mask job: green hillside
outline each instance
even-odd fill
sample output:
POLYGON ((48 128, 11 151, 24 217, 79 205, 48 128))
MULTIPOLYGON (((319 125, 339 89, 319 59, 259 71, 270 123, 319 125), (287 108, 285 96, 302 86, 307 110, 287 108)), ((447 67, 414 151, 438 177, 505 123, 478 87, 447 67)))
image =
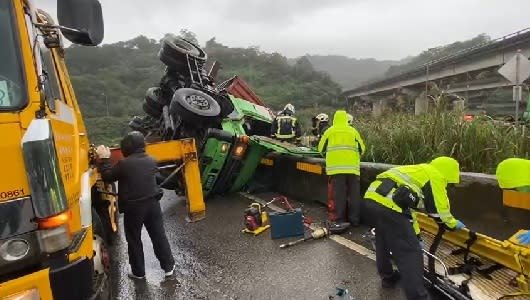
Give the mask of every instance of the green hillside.
MULTIPOLYGON (((146 89, 157 85, 163 73, 164 66, 158 59, 157 55, 160 48, 159 41, 140 36, 130 40, 93 48, 73 46, 66 49, 66 58, 70 74, 81 108, 86 119, 91 140, 96 143, 110 143, 117 140, 127 129, 127 121, 131 116, 142 114, 141 105, 146 89)), ((218 77, 218 82, 237 74, 248 82, 258 95, 275 110, 281 109, 286 103, 291 102, 300 110, 318 105, 332 106, 343 102, 338 99, 341 90, 338 84, 333 81, 328 74, 316 71, 308 60, 302 59, 292 66, 287 63, 287 58, 277 53, 265 53, 256 48, 230 48, 219 43, 213 38, 206 43, 205 49, 209 56, 209 60, 217 60, 223 65, 218 77)), ((192 33, 184 32, 188 38, 193 37, 192 33)))

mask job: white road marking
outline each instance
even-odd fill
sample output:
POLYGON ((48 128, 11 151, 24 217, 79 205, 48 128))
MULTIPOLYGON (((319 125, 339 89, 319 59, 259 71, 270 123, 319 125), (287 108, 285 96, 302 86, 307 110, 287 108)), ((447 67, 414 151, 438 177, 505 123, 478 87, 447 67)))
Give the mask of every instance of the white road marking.
POLYGON ((375 261, 375 253, 369 249, 348 239, 343 237, 339 235, 331 235, 329 238, 334 241, 358 253, 359 254, 364 256, 374 261, 375 261))
MULTIPOLYGON (((350 240, 339 235, 332 235, 328 238, 341 245, 344 246, 353 251, 374 261, 375 261, 375 252, 365 247, 350 240)), ((484 294, 482 290, 481 290, 471 282, 469 282, 468 285, 470 289, 470 294, 472 295, 472 299, 483 300, 492 300, 492 298, 484 294)), ((240 194, 246 198, 258 203, 265 205, 266 201, 258 197, 245 193, 241 192, 240 194)), ((449 275, 449 278, 457 284, 468 277, 460 275, 454 276, 449 275)), ((285 212, 285 209, 279 207, 273 204, 267 207, 278 212, 285 212)), ((441 269, 441 265, 437 262, 435 266, 438 274, 443 274, 443 272, 437 270, 441 269)), ((318 227, 312 224, 308 227, 313 230, 318 227)))

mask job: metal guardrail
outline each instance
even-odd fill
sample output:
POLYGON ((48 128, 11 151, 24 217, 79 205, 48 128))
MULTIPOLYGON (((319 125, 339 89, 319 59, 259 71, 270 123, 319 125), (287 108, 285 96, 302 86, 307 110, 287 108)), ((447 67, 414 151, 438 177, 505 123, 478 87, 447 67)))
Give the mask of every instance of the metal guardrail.
POLYGON ((529 27, 507 35, 474 46, 469 48, 463 49, 448 55, 432 60, 420 65, 412 66, 395 74, 387 76, 368 82, 362 86, 344 92, 343 95, 347 96, 347 94, 353 93, 365 90, 390 81, 395 80, 415 72, 421 71, 429 67, 435 66, 446 63, 453 60, 467 56, 474 52, 479 52, 489 47, 494 47, 506 42, 507 41, 515 40, 519 38, 524 34, 530 34, 530 27, 529 27))

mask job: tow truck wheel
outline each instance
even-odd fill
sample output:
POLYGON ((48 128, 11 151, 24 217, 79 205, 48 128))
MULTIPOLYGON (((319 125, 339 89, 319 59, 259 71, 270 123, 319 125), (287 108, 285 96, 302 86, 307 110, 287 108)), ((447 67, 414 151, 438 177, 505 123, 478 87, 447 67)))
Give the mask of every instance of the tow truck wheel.
POLYGON ((93 233, 93 248, 94 254, 93 259, 94 271, 93 278, 95 297, 94 299, 101 300, 108 300, 112 299, 112 290, 110 278, 110 257, 106 243, 103 237, 104 231, 101 221, 96 211, 92 209, 93 233))
POLYGON ((199 90, 188 88, 183 88, 176 90, 172 98, 169 111, 173 115, 177 114, 181 116, 183 120, 191 122, 210 121, 218 118, 221 112, 220 104, 209 95, 199 90))

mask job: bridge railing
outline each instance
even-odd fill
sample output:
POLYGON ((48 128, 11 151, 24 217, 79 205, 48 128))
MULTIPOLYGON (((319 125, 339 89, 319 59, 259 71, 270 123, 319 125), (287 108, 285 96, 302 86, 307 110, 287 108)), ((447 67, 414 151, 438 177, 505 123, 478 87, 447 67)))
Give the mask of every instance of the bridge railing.
POLYGON ((404 70, 402 70, 397 74, 390 75, 369 81, 364 85, 345 92, 345 95, 356 92, 370 89, 379 85, 401 79, 402 78, 418 72, 424 72, 428 67, 432 68, 440 65, 444 65, 451 61, 467 56, 473 53, 477 53, 489 48, 494 48, 502 44, 511 42, 518 39, 523 35, 526 35, 530 33, 530 27, 529 27, 507 35, 476 45, 472 47, 460 50, 450 54, 427 62, 419 65, 412 66, 404 70))

